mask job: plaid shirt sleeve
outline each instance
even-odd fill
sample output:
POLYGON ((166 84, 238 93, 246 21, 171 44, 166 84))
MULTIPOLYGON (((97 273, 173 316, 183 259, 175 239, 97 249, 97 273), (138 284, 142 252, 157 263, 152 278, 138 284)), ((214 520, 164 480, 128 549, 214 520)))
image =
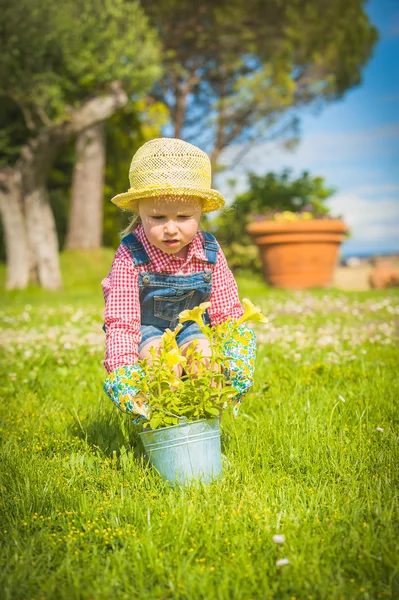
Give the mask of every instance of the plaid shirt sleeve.
POLYGON ((218 258, 215 266, 213 270, 212 283, 212 290, 210 299, 211 305, 209 309, 209 315, 212 326, 222 323, 229 317, 233 320, 239 319, 243 314, 243 310, 239 301, 237 284, 231 271, 228 266, 225 256, 221 248, 219 246, 218 258))
POLYGON ((138 284, 138 274, 130 257, 117 252, 109 275, 102 283, 105 302, 106 355, 104 365, 108 372, 114 371, 117 367, 135 364, 138 360, 138 345, 141 339, 140 328, 141 323, 138 284))

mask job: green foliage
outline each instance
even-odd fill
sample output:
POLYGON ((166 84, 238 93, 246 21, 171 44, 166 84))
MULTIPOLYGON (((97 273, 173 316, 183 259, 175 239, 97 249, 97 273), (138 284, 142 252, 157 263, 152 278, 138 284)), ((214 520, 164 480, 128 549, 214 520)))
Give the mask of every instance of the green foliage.
POLYGON ((312 0, 301 2, 282 2, 278 0, 204 0, 195 12, 190 0, 142 0, 142 5, 162 40, 164 74, 153 90, 153 96, 169 105, 173 124, 178 135, 214 151, 214 157, 223 148, 234 142, 244 142, 250 139, 279 135, 292 143, 296 139, 298 119, 291 109, 315 102, 319 104, 339 98, 349 89, 360 82, 362 68, 368 61, 377 38, 377 30, 370 23, 362 0, 329 3, 312 0))
MULTIPOLYGON (((155 349, 152 353, 152 360, 150 365, 140 361, 146 375, 144 391, 143 395, 148 401, 151 414, 149 425, 152 429, 178 424, 183 419, 190 421, 209 418, 220 415, 224 407, 224 403, 235 395, 236 391, 230 385, 224 386, 224 376, 219 369, 215 371, 225 357, 221 352, 216 356, 212 356, 208 363, 200 352, 196 350, 194 346, 188 350, 186 357, 179 356, 178 351, 170 343, 164 342, 159 355, 155 349), (178 365, 184 365, 186 370, 184 376, 180 379, 175 375, 174 368, 178 365)), ((220 341, 215 341, 220 352, 221 348, 220 341)))
POLYGON ((99 271, 106 271, 113 257, 109 250, 101 253, 61 255, 65 291, 51 293, 35 289, 1 294, 0 338, 1 342, 0 465, 0 587, 3 600, 43 598, 43 600, 180 599, 334 598, 398 598, 397 568, 399 549, 397 530, 398 399, 397 350, 394 338, 399 295, 394 291, 349 292, 329 291, 298 293, 271 290, 253 278, 239 281, 241 295, 248 295, 269 314, 276 315, 265 334, 259 333, 255 386, 248 395, 235 422, 226 411, 222 419, 223 477, 209 485, 170 489, 145 459, 137 428, 112 405, 102 392, 104 339, 101 333, 102 316, 99 271), (286 541, 279 545, 272 540, 275 534, 285 535, 286 541), (275 561, 286 557, 290 564, 278 568, 275 561))
POLYGON ((209 225, 209 230, 216 235, 223 248, 231 268, 235 270, 245 269, 260 271, 260 263, 257 250, 246 231, 246 226, 255 215, 264 215, 275 210, 296 212, 305 210, 315 216, 328 214, 329 210, 325 203, 328 198, 334 193, 334 189, 326 186, 324 179, 318 176, 313 176, 306 172, 297 178, 293 178, 291 171, 287 169, 279 174, 270 172, 262 176, 249 172, 248 179, 249 189, 245 192, 237 195, 232 204, 221 212, 209 225))
POLYGON ((238 210, 241 215, 257 214, 261 215, 269 210, 276 209, 280 211, 297 211, 306 210, 315 213, 322 213, 326 214, 330 211, 324 202, 336 191, 326 186, 323 178, 319 176, 313 176, 308 172, 303 172, 301 176, 294 179, 290 170, 286 169, 281 174, 271 173, 261 176, 251 172, 248 176, 249 189, 235 198, 232 208, 238 210))
POLYGON ((68 111, 92 95, 102 94, 114 80, 121 81, 128 93, 137 96, 150 87, 160 74, 159 61, 159 45, 155 32, 150 28, 138 2, 125 0, 88 0, 80 3, 73 0, 57 3, 46 0, 23 0, 12 3, 0 0, 2 16, 0 28, 0 52, 2 59, 0 66, 0 106, 7 111, 7 120, 0 139, 3 164, 15 160, 14 136, 21 137, 29 131, 32 136, 41 128, 64 119, 68 111))
POLYGON ((203 303, 191 310, 184 310, 179 317, 179 323, 173 332, 168 328, 163 336, 160 348, 151 348, 151 361, 146 360, 138 361, 145 374, 142 396, 148 406, 149 425, 152 429, 177 424, 182 417, 190 421, 219 416, 227 405, 238 393, 231 383, 227 383, 222 369, 226 363, 225 344, 230 340, 237 340, 240 336, 239 325, 249 320, 268 322, 256 307, 245 298, 245 312, 242 318, 237 322, 226 321, 213 328, 203 322, 202 315, 211 303, 203 303), (195 321, 209 343, 210 357, 204 357, 195 344, 191 345, 183 356, 175 340, 185 321, 195 321), (183 378, 179 376, 184 368, 183 378))

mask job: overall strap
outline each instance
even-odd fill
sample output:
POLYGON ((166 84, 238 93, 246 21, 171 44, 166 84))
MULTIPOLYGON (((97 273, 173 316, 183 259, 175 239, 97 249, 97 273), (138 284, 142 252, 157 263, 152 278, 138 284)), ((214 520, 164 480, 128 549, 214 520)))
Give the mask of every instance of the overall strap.
POLYGON ((145 250, 143 245, 136 236, 135 234, 131 233, 128 236, 124 237, 121 241, 128 249, 134 262, 136 266, 149 263, 150 260, 145 250))
POLYGON ((215 237, 211 234, 209 232, 201 231, 203 239, 203 245, 206 256, 207 261, 212 264, 216 264, 218 252, 219 248, 215 237))

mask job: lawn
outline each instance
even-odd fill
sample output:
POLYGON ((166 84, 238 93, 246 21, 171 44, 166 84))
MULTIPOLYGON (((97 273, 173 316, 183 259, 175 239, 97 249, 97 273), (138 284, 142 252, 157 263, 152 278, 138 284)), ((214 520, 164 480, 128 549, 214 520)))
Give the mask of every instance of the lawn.
POLYGON ((5 600, 34 599, 182 599, 306 599, 399 598, 398 459, 398 346, 399 292, 344 292, 336 290, 294 293, 271 290, 257 277, 239 278, 240 295, 261 305, 271 324, 257 328, 258 348, 256 383, 235 422, 229 413, 222 420, 223 477, 207 486, 169 488, 145 461, 138 435, 139 429, 113 407, 102 391, 103 365, 102 299, 99 284, 110 265, 111 251, 62 255, 65 290, 51 294, 38 289, 2 294, 0 315, 1 385, 1 530, 0 597, 5 600), (286 538, 281 544, 272 540, 277 534, 286 538))

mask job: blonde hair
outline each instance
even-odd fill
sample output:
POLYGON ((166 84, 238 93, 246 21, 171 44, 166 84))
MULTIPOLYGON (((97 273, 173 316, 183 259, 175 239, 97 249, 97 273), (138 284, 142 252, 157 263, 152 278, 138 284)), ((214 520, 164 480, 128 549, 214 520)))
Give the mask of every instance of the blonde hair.
POLYGON ((141 219, 139 214, 137 213, 133 213, 129 220, 129 222, 126 228, 119 233, 121 239, 133 232, 136 227, 140 224, 141 224, 141 219))

